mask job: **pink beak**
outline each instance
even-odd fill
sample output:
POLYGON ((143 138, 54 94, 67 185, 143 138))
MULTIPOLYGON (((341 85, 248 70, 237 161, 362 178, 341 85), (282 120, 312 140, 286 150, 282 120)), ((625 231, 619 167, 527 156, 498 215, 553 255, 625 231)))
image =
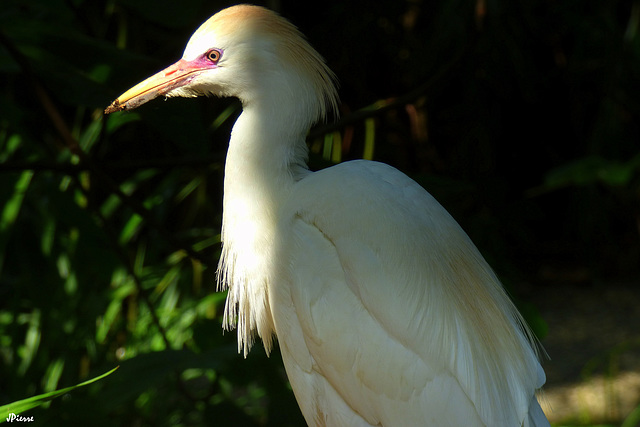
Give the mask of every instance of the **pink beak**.
POLYGON ((147 102, 159 96, 164 95, 175 89, 189 84, 197 74, 210 68, 212 65, 207 66, 197 59, 193 61, 187 61, 181 58, 179 61, 136 85, 117 98, 114 102, 105 109, 104 113, 109 114, 118 111, 134 109, 147 102))

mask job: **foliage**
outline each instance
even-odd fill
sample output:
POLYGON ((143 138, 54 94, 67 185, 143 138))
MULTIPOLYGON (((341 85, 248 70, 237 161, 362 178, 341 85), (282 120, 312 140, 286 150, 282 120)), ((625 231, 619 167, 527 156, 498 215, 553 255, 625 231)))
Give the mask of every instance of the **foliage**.
POLYGON ((20 400, 6 405, 0 406, 0 423, 7 421, 10 422, 18 415, 15 414, 22 414, 28 410, 39 406, 57 397, 62 396, 77 388, 85 386, 95 382, 113 373, 118 367, 116 367, 108 372, 99 376, 70 387, 39 395, 29 398, 20 400))
MULTIPOLYGON (((102 116, 102 109, 127 88, 176 59, 198 23, 228 4, 201 0, 178 2, 154 0, 3 0, 0 21, 0 302, 0 404, 53 391, 121 365, 117 373, 29 413, 49 425, 200 425, 215 420, 217 425, 288 426, 304 423, 288 386, 277 352, 268 359, 258 345, 245 361, 236 354, 235 333, 221 333, 221 312, 225 295, 215 290, 215 269, 219 255, 223 162, 230 128, 240 109, 236 100, 158 100, 134 112, 102 116)), ((453 212, 508 283, 522 281, 549 259, 588 265, 593 276, 637 274, 640 249, 636 224, 639 212, 639 107, 637 99, 640 43, 637 31, 640 11, 637 1, 591 2, 540 2, 532 0, 460 0, 448 2, 279 2, 283 14, 299 25, 337 73, 342 83, 343 120, 311 132, 312 167, 363 156, 393 163, 427 187, 453 212)))

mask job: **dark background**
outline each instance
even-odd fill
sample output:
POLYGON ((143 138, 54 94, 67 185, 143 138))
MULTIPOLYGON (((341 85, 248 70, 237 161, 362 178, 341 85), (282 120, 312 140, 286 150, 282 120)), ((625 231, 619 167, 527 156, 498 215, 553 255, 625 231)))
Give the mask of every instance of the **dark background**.
MULTIPOLYGON (((223 334, 220 325, 224 295, 215 291, 215 269, 219 252, 223 164, 229 132, 240 107, 237 101, 214 99, 156 100, 135 111, 103 117, 102 110, 127 88, 178 59, 191 34, 207 17, 232 3, 212 1, 114 0, 2 0, 0 18, 0 404, 75 384, 120 365, 111 377, 52 402, 49 408, 30 412, 41 425, 241 425, 282 426, 303 424, 277 353, 267 360, 259 342, 245 361, 236 352, 235 332, 223 334)), ((310 133, 311 165, 316 170, 337 161, 360 158, 373 146, 373 158, 394 165, 421 183, 454 215, 493 266, 540 337, 550 333, 541 305, 552 299, 554 310, 570 315, 574 307, 561 295, 601 295, 615 282, 636 296, 640 266, 640 34, 640 1, 530 0, 300 2, 283 0, 265 3, 296 24, 337 74, 340 83, 341 121, 320 126, 310 133), (339 133, 341 148, 324 135, 339 133)), ((639 347, 637 332, 626 339, 636 355, 639 347)), ((614 312, 619 301, 603 301, 614 312)), ((578 377, 584 366, 568 366, 578 377)), ((593 341, 608 333, 599 330, 593 341)))

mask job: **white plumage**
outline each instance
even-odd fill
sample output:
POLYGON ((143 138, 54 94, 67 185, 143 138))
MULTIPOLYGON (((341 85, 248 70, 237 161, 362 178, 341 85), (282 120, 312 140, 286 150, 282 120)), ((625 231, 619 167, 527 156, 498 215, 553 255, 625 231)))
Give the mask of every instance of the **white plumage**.
POLYGON ((311 124, 338 106, 333 74, 290 22, 263 8, 244 5, 225 9, 204 23, 191 38, 180 61, 124 93, 105 112, 134 108, 157 96, 231 95, 240 99, 244 109, 233 128, 225 168, 223 227, 223 253, 219 269, 220 285, 229 289, 225 315, 226 328, 238 327, 239 350, 247 354, 257 333, 269 352, 277 335, 288 377, 307 423, 313 426, 549 426, 534 393, 546 380, 530 333, 496 277, 468 237, 440 204, 416 183, 392 167, 376 162, 352 161, 313 173, 307 170, 305 136, 311 124))

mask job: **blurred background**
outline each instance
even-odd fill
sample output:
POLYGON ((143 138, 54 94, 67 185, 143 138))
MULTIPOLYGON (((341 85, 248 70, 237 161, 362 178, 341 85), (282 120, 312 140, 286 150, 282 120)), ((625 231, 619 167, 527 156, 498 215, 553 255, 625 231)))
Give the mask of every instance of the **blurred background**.
MULTIPOLYGON (((120 369, 103 380, 70 393, 28 413, 38 425, 147 426, 304 426, 277 351, 268 359, 259 343, 245 360, 236 353, 236 334, 221 331, 224 293, 216 293, 215 271, 219 254, 223 165, 230 129, 241 108, 233 99, 159 99, 131 112, 103 116, 102 110, 126 89, 178 59, 191 34, 208 16, 233 3, 208 0, 2 0, 0 15, 0 404, 73 385, 120 365, 120 369)), ((350 159, 369 158, 393 164, 427 188, 463 226, 496 271, 549 352, 544 408, 555 425, 640 425, 640 63, 640 0, 460 0, 298 1, 261 2, 294 22, 338 75, 342 105, 340 121, 319 125, 308 134, 313 170, 350 159)))

